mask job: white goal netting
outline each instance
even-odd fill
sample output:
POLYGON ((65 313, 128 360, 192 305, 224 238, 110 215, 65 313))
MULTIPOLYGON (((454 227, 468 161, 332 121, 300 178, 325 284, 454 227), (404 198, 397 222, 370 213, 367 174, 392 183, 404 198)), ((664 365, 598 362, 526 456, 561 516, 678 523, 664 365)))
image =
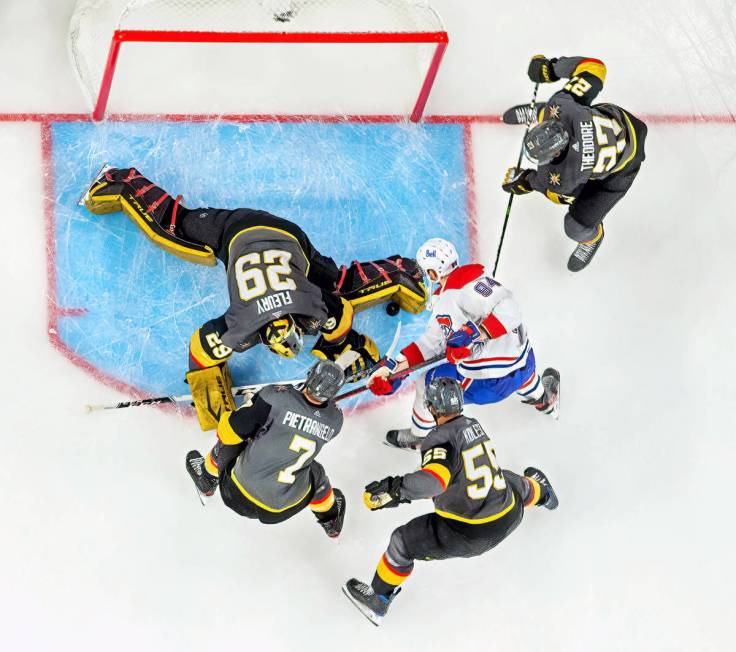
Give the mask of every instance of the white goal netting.
MULTIPOLYGON (((380 43, 356 43, 351 34, 402 35, 444 32, 443 22, 426 0, 78 0, 70 25, 69 44, 72 62, 90 107, 94 107, 107 80, 105 73, 114 34, 132 30, 148 32, 145 43, 135 42, 122 46, 119 65, 115 70, 114 109, 148 111, 155 105, 146 100, 138 108, 131 96, 146 96, 127 82, 131 74, 143 83, 149 70, 163 90, 170 91, 160 80, 161 74, 172 80, 172 87, 199 88, 202 94, 218 93, 218 81, 223 81, 232 105, 236 105, 238 93, 232 93, 234 80, 244 85, 247 107, 263 98, 263 111, 279 111, 278 102, 285 101, 285 112, 298 104, 300 90, 307 106, 316 88, 323 100, 316 105, 334 113, 352 108, 351 96, 361 87, 393 97, 406 93, 407 102, 415 98, 437 47, 434 42, 380 43), (306 33, 341 36, 337 43, 282 43, 279 35, 306 33), (234 34, 273 34, 271 43, 232 43, 234 34), (198 43, 172 42, 171 32, 196 32, 206 36, 198 43), (372 76, 387 89, 376 88, 372 76)), ((184 98, 183 111, 192 111, 193 105, 184 98)), ((225 97, 219 109, 233 110, 225 97)), ((368 98, 366 109, 370 113, 377 108, 368 98)), ((160 105, 154 110, 173 110, 160 105)))

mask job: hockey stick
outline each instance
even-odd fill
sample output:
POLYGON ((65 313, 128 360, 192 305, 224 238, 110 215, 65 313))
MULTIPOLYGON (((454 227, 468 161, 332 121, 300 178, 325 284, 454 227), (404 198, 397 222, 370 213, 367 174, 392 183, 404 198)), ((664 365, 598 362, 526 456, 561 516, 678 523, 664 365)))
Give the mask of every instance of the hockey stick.
MULTIPOLYGON (((510 193, 503 224, 501 236, 497 251, 496 257, 493 269, 492 276, 495 277, 498 266, 511 209, 514 197, 514 193, 510 193)), ((520 168, 523 157, 524 146, 523 146, 524 140, 530 129, 532 122, 529 122, 527 125, 517 161, 516 170, 520 168)), ((538 81, 534 87, 533 95, 530 104, 532 116, 534 113, 537 94, 540 83, 538 81)))
MULTIPOLYGON (((186 395, 153 397, 151 398, 120 402, 113 404, 89 404, 84 406, 86 413, 105 410, 110 410, 150 405, 188 403, 192 401, 191 393, 186 395)), ((254 393, 266 386, 275 383, 263 383, 257 384, 240 386, 232 388, 233 397, 254 393)), ((355 361, 357 354, 353 351, 348 351, 339 356, 336 362, 346 368, 355 361)), ((386 355, 391 356, 398 342, 401 330, 401 321, 399 320, 392 342, 386 355)), ((295 385, 303 383, 305 378, 295 380, 280 381, 276 384, 286 384, 295 385)), ((345 382, 351 382, 350 378, 345 382)))
MULTIPOLYGON (((405 377, 415 371, 432 366, 441 361, 446 360, 446 354, 442 353, 418 364, 403 370, 401 372, 391 375, 386 380, 390 381, 405 377)), ((362 393, 369 389, 369 385, 367 384, 360 387, 350 390, 339 395, 335 399, 335 401, 340 401, 362 393)))

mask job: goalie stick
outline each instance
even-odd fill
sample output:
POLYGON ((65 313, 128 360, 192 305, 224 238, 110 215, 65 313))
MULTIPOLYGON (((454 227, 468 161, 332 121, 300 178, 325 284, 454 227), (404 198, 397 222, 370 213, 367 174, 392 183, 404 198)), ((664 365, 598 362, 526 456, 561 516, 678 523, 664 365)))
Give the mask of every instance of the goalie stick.
MULTIPOLYGON (((89 413, 99 411, 151 405, 189 403, 193 400, 191 394, 181 395, 163 396, 120 402, 112 404, 88 404, 84 406, 85 412, 89 413)), ((252 394, 266 386, 275 383, 263 383, 233 387, 232 392, 234 397, 252 394)), ((336 362, 345 368, 352 364, 360 356, 354 351, 347 351, 337 358, 336 362)), ((401 321, 399 320, 390 346, 386 355, 391 356, 398 342, 401 330, 401 321)), ((277 381, 277 384, 284 384, 295 385, 303 383, 305 378, 293 380, 283 381, 277 381)), ((351 376, 346 382, 351 381, 351 376)))

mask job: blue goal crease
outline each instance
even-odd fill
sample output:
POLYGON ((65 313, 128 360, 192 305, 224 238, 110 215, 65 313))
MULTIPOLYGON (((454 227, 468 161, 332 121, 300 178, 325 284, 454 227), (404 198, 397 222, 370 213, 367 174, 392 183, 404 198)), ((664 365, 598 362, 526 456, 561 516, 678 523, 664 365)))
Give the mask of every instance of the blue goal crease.
MULTIPOLYGON (((299 223, 322 254, 332 256, 339 265, 397 254, 413 257, 420 243, 437 235, 454 241, 462 258, 468 256, 467 189, 462 126, 457 124, 408 125, 394 124, 111 122, 61 122, 52 124, 52 167, 58 195, 55 202, 56 296, 60 307, 85 309, 82 315, 59 317, 58 334, 68 347, 104 374, 148 393, 169 395, 188 392, 184 383, 189 337, 204 322, 223 313, 228 304, 224 267, 208 268, 181 261, 152 245, 122 213, 94 216, 76 203, 104 161, 119 167, 133 166, 173 195, 182 194, 185 206, 247 207, 265 210, 299 223)), ((230 368, 236 385, 302 378, 314 359, 306 354, 288 362, 261 347, 233 357, 230 368)), ((373 336, 382 352, 389 346, 399 317, 402 321, 400 348, 423 333, 427 315, 389 317, 380 305, 357 315, 354 327, 373 336)))

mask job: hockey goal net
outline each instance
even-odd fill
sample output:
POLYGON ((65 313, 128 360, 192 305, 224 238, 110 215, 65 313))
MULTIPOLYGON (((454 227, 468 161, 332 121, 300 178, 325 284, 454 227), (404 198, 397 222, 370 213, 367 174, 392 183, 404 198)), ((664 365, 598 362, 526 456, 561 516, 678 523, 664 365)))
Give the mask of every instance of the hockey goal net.
POLYGON ((314 100, 320 112, 335 114, 350 112, 373 113, 377 107, 369 98, 402 98, 399 112, 420 120, 449 39, 439 16, 426 0, 78 0, 70 25, 69 44, 71 59, 95 120, 104 119, 115 79, 114 108, 136 109, 150 95, 181 93, 185 101, 193 94, 228 97, 231 105, 240 95, 249 108, 261 98, 266 113, 274 112, 281 95, 292 108, 303 98, 314 100), (367 98, 364 111, 352 111, 363 93, 367 98), (224 81, 210 89, 208 83, 219 75, 224 81), (188 82, 188 76, 200 74, 200 82, 188 82))

